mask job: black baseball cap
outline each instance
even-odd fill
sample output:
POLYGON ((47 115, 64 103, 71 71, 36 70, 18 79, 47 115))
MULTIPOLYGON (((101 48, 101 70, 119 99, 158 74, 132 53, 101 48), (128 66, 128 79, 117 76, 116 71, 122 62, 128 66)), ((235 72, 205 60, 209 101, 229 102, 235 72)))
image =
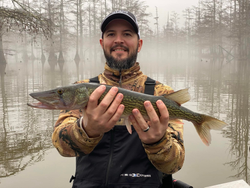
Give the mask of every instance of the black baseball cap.
POLYGON ((135 17, 131 12, 122 10, 119 10, 115 11, 109 14, 103 21, 101 25, 101 30, 103 34, 107 26, 112 20, 117 19, 123 19, 129 22, 133 27, 136 33, 138 34, 139 38, 140 38, 139 26, 138 25, 137 21, 135 17))

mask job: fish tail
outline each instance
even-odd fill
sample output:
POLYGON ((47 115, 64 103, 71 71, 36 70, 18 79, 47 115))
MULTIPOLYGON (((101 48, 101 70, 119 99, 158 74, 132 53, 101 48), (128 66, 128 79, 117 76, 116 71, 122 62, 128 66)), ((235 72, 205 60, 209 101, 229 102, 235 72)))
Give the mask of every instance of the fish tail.
POLYGON ((129 121, 128 117, 125 117, 125 124, 127 129, 130 135, 131 133, 132 135, 132 129, 131 124, 133 124, 129 121))
POLYGON ((209 146, 209 145, 211 142, 211 137, 210 130, 220 130, 227 125, 226 123, 210 116, 204 115, 205 114, 201 114, 201 116, 203 120, 201 123, 193 122, 194 125, 201 139, 205 145, 209 146))

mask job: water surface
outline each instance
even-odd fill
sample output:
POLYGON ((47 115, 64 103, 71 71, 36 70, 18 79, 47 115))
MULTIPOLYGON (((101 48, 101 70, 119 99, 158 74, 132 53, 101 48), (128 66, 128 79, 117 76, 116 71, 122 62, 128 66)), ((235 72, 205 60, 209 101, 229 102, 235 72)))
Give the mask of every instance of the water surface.
MULTIPOLYGON (((174 178, 179 179, 196 187, 204 187, 231 181, 243 179, 250 184, 249 175, 250 162, 249 153, 249 85, 248 66, 239 66, 239 62, 214 61, 203 59, 195 59, 191 60, 181 59, 172 59, 168 63, 158 60, 157 64, 152 66, 150 58, 147 60, 138 57, 146 63, 141 64, 143 72, 153 78, 171 86, 175 90, 189 87, 192 100, 183 105, 192 110, 210 115, 220 119, 230 124, 221 131, 212 131, 212 144, 208 147, 203 144, 191 123, 185 121, 184 130, 184 140, 186 152, 186 159, 183 167, 179 172, 174 175, 174 178)), ((20 186, 28 188, 39 187, 67 188, 71 187, 69 180, 75 169, 75 158, 67 158, 61 157, 53 147, 51 141, 51 136, 54 124, 58 116, 59 111, 53 111, 37 109, 32 109, 25 104, 32 101, 28 94, 35 91, 39 91, 53 88, 60 85, 67 85, 72 83, 78 79, 75 69, 65 69, 62 75, 58 69, 53 72, 47 67, 42 71, 40 62, 33 62, 35 66, 32 71, 30 67, 17 69, 14 63, 10 63, 5 75, 1 80, 0 99, 0 187, 9 188, 20 186)), ((99 63, 97 69, 95 65, 86 65, 80 79, 92 77, 103 71, 104 64, 99 63)), ((74 66, 74 64, 68 62, 68 66, 74 66)))

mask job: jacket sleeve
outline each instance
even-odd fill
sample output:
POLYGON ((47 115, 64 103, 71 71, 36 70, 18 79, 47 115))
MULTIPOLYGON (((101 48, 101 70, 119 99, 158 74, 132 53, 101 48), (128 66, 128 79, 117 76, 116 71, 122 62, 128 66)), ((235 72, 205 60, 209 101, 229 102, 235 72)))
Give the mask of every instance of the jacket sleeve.
MULTIPOLYGON (((102 138, 102 136, 95 138, 89 138, 88 136, 82 128, 80 128, 79 123, 80 118, 82 115, 82 111, 80 110, 73 110, 69 111, 65 110, 61 111, 58 119, 55 124, 54 131, 52 135, 52 140, 53 144, 62 156, 69 157, 73 157, 81 155, 86 155, 92 152, 95 147, 99 142, 102 138)), ((80 83, 89 82, 89 80, 85 80, 76 82, 74 83, 80 83)))
POLYGON ((74 157, 76 156, 89 154, 95 147, 99 142, 101 140, 102 136, 95 138, 89 138, 85 132, 79 126, 79 119, 81 116, 81 111, 77 110, 73 110, 71 111, 61 111, 58 119, 55 125, 54 131, 52 135, 52 140, 53 144, 62 156, 69 157, 74 157))
POLYGON ((154 144, 151 145, 143 144, 144 147, 149 159, 154 166, 160 171, 166 174, 172 174, 180 170, 181 169, 184 162, 185 155, 185 151, 183 143, 183 124, 171 123, 166 131, 166 133, 162 139, 158 142, 154 144))
POLYGON ((62 156, 69 157, 74 157, 76 156, 89 154, 95 147, 99 142, 101 140, 102 136, 95 138, 89 138, 85 132, 79 127, 79 119, 81 116, 81 111, 77 110, 73 110, 71 111, 61 111, 58 119, 55 125, 54 131, 52 135, 52 140, 53 144, 62 156))
MULTIPOLYGON (((182 168, 184 162, 185 154, 185 149, 183 143, 183 123, 176 121, 170 123, 166 132, 162 139, 156 143, 151 145, 143 144, 144 147, 149 159, 154 166, 160 171, 166 174, 172 174, 176 172, 182 168)), ((157 83, 155 89, 155 95, 159 95, 168 94, 173 92, 172 88, 169 87, 159 83, 157 83)))

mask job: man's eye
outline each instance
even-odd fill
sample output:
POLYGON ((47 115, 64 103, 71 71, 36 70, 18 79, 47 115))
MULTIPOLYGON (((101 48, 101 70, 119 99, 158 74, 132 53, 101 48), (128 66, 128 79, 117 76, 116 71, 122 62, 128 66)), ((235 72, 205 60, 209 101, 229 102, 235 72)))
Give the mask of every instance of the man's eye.
POLYGON ((107 36, 113 36, 115 34, 111 33, 108 33, 107 36))
POLYGON ((127 36, 131 36, 131 34, 130 33, 126 33, 123 35, 127 36))

